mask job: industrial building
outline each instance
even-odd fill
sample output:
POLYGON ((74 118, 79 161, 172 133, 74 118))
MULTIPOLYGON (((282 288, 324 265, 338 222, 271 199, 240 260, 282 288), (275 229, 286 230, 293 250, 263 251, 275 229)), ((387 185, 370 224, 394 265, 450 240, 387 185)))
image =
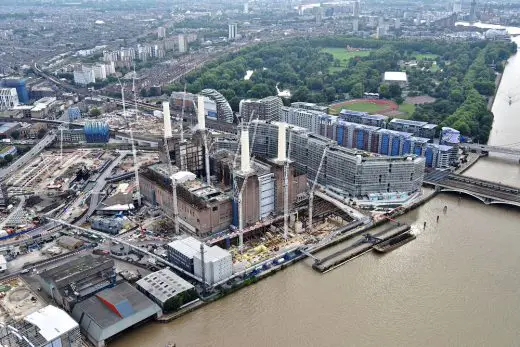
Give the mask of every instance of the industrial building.
MULTIPOLYGON (((215 143, 217 150, 211 156, 212 165, 211 171, 221 186, 232 188, 234 194, 233 209, 233 225, 240 228, 246 226, 253 225, 259 221, 264 221, 281 213, 284 209, 285 171, 287 159, 287 141, 283 139, 287 133, 286 129, 287 123, 273 122, 274 128, 258 127, 266 121, 256 121, 249 125, 245 124, 241 127, 240 152, 239 158, 228 149, 231 148, 229 141, 219 141, 215 143), (255 146, 260 153, 261 151, 269 154, 251 160, 249 148, 255 146), (249 132, 253 133, 254 139, 249 140, 249 132), (284 146, 278 146, 279 141, 284 146)), ((290 159, 287 168, 288 209, 293 208, 294 204, 306 197, 307 185, 307 178, 305 174, 295 169, 295 162, 290 159)))
MULTIPOLYGON (((232 221, 232 205, 231 198, 218 189, 207 185, 197 180, 192 176, 186 181, 179 179, 176 180, 178 203, 179 218, 181 230, 201 237, 205 237, 213 233, 227 229, 232 221)), ((172 197, 172 184, 167 165, 163 164, 154 164, 141 169, 139 177, 140 191, 143 197, 154 205, 160 206, 167 214, 173 214, 172 197)))
POLYGON ((204 270, 204 281, 211 285, 226 279, 232 275, 233 269, 232 257, 229 252, 217 246, 209 247, 192 237, 188 237, 184 239, 173 241, 167 245, 167 249, 169 261, 202 279, 204 270))
POLYGON ((57 101, 56 97, 45 97, 34 102, 33 108, 31 110, 31 117, 36 118, 46 118, 50 114, 56 110, 60 104, 57 101))
POLYGON ((69 250, 75 250, 83 246, 84 242, 84 241, 75 238, 67 235, 62 235, 57 241, 57 245, 61 247, 65 248, 69 250))
POLYGON ((56 346, 71 347, 78 347, 82 346, 79 324, 71 318, 67 313, 52 305, 48 305, 26 316, 23 320, 15 321, 0 325, 0 345, 6 347, 52 347, 56 346))
POLYGON ((113 235, 118 235, 124 226, 123 220, 119 218, 96 217, 92 217, 90 220, 92 229, 104 232, 105 233, 113 235))
MULTIPOLYGON (((294 160, 296 169, 301 172, 307 174, 309 180, 314 180, 325 149, 328 147, 325 161, 317 183, 341 195, 348 196, 361 196, 369 193, 390 192, 414 192, 420 189, 422 183, 425 160, 413 154, 390 157, 370 154, 364 151, 349 149, 339 146, 337 142, 329 138, 314 134, 302 128, 289 126, 287 131, 293 133, 285 138, 290 139, 292 148, 290 158, 294 160)), ((257 129, 257 135, 252 146, 252 151, 256 156, 271 158, 275 157, 278 145, 277 140, 278 124, 259 121, 255 121, 257 129)), ((364 145, 371 142, 369 138, 359 142, 364 145)), ((353 136, 354 144, 359 141, 353 136)), ((367 127, 358 124, 354 126, 367 127)))
POLYGON ((394 118, 388 124, 388 129, 393 130, 407 132, 412 134, 415 136, 427 138, 432 139, 434 138, 437 125, 435 124, 430 124, 426 122, 394 118))
POLYGON ((84 142, 86 141, 84 129, 63 129, 60 133, 60 140, 63 139, 63 142, 70 143, 77 143, 84 142))
POLYGON ((249 99, 241 100, 239 106, 239 110, 240 116, 243 121, 247 122, 253 119, 257 119, 269 121, 277 121, 281 120, 283 103, 280 97, 274 96, 270 96, 259 100, 255 100, 249 99))
POLYGON ((0 111, 3 111, 10 110, 19 105, 19 101, 16 89, 14 88, 0 88, 0 111))
POLYGON ((104 256, 97 257, 89 254, 85 254, 73 259, 68 262, 49 269, 43 270, 39 275, 39 280, 42 290, 54 300, 59 305, 70 312, 73 307, 76 303, 85 299, 106 288, 114 286, 116 281, 116 275, 114 267, 114 260, 104 256))
POLYGON ((137 288, 160 307, 164 313, 174 311, 183 305, 197 299, 197 293, 194 286, 168 269, 162 269, 144 277, 136 282, 137 288))
MULTIPOLYGON (((212 166, 211 171, 221 186, 232 188, 234 178, 238 179, 236 189, 242 190, 243 209, 244 214, 243 219, 244 225, 252 225, 259 221, 283 212, 284 172, 284 162, 275 159, 273 154, 274 159, 262 158, 256 158, 250 162, 252 170, 243 175, 238 169, 241 165, 241 158, 235 159, 234 151, 221 148, 222 141, 217 143, 218 149, 211 157, 212 166), (246 175, 247 179, 246 186, 242 189, 246 175)), ((298 202, 306 198, 307 184, 307 176, 296 170, 294 161, 290 161, 288 168, 288 185, 289 200, 288 205, 290 209, 298 202)), ((238 208, 236 199, 233 204, 233 225, 238 226, 238 208)), ((266 136, 265 151, 269 146, 272 150, 272 142, 266 136)), ((262 129, 258 129, 257 136, 263 136, 262 129)))
POLYGON ((157 317, 161 313, 161 308, 139 291, 126 282, 124 282, 116 286, 99 292, 95 295, 75 305, 71 315, 79 324, 82 333, 97 347, 105 346, 106 341, 127 329, 149 319, 157 317))
POLYGON ((20 129, 22 124, 13 122, 9 122, 7 123, 0 123, 0 138, 5 138, 11 136, 12 133, 20 129))
POLYGON ((30 88, 29 96, 31 100, 37 100, 46 97, 56 97, 57 95, 55 90, 46 82, 42 82, 35 85, 32 85, 30 88))

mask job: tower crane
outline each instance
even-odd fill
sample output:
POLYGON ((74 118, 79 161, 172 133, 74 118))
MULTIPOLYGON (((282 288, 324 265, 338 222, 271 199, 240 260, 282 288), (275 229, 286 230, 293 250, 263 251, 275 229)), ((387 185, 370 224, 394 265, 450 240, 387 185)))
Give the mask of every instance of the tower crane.
MULTIPOLYGON (((132 152, 134 164, 134 171, 137 190, 138 206, 142 205, 141 204, 141 197, 139 185, 138 167, 137 162, 137 158, 132 128, 129 127, 131 143, 132 152)), ((128 119, 127 119, 125 99, 124 86, 121 82, 119 78, 118 79, 119 83, 121 87, 122 100, 123 110, 123 116, 125 120, 127 127, 129 124, 128 119)), ((137 105, 136 96, 134 92, 134 99, 136 111, 137 114, 137 105)), ((135 79, 135 74, 134 77, 135 79)))
POLYGON ((308 215, 309 213, 308 222, 308 228, 309 232, 313 232, 313 208, 314 192, 317 186, 317 183, 328 151, 328 147, 325 147, 321 158, 319 166, 317 170, 316 175, 310 190, 309 195, 309 204, 308 215))
POLYGON ((287 151, 287 156, 286 160, 284 164, 284 239, 287 240, 288 236, 288 228, 289 206, 289 171, 290 159, 292 136, 292 130, 289 133, 289 145, 287 151))
MULTIPOLYGON (((172 208, 173 212, 174 232, 178 235, 180 231, 177 195, 176 187, 177 189, 177 184, 176 179, 172 176, 174 175, 168 143, 168 134, 165 133, 164 142, 164 148, 167 158, 168 172, 170 177, 172 190, 172 208)), ((168 104, 163 106, 164 107, 163 112, 169 112, 169 101, 168 104), (166 105, 168 107, 166 110, 166 105)), ((184 93, 183 100, 183 112, 184 110, 184 106, 186 93, 184 93)), ((181 127, 181 142, 183 141, 182 126, 181 127)), ((180 151, 181 156, 180 160, 182 161, 183 159, 182 157, 183 151, 180 151)), ((168 120, 170 119, 169 113, 167 116, 168 120)))

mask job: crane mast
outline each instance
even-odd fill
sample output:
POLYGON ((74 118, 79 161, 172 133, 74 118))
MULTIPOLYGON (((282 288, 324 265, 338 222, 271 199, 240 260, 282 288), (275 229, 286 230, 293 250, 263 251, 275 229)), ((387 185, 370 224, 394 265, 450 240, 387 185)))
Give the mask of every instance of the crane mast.
MULTIPOLYGON (((134 164, 134 173, 137 191, 137 196, 138 206, 141 206, 141 197, 139 185, 139 178, 138 173, 137 158, 134 140, 133 134, 133 130, 129 126, 131 145, 134 164)), ((123 116, 125 119, 127 127, 129 124, 126 113, 125 95, 124 90, 124 85, 119 81, 121 88, 122 97, 123 111, 123 116)), ((134 100, 137 113, 137 105, 135 93, 134 94, 134 100)))
POLYGON ((287 156, 286 160, 284 164, 284 239, 287 240, 288 236, 288 228, 289 206, 289 174, 290 156, 291 150, 292 130, 289 133, 289 145, 287 151, 287 156))
POLYGON ((328 147, 325 147, 320 162, 317 172, 309 193, 309 204, 308 215, 309 213, 308 222, 308 228, 309 232, 313 232, 313 208, 314 192, 316 188, 317 184, 325 159, 328 149, 328 147))

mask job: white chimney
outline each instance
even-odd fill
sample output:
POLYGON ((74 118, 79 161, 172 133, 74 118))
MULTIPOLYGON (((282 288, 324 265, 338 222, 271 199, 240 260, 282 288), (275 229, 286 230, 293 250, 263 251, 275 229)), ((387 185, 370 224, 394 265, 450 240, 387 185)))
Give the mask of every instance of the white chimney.
POLYGON ((248 128, 244 126, 241 131, 241 171, 243 172, 247 172, 251 170, 250 164, 249 151, 249 133, 248 128))
POLYGON ((287 159, 286 154, 286 133, 287 123, 279 123, 278 128, 278 153, 277 160, 283 162, 287 159))
POLYGON ((164 131, 164 138, 171 138, 172 136, 171 116, 170 115, 170 106, 169 101, 164 101, 163 104, 163 111, 164 131))
POLYGON ((198 126, 199 130, 204 130, 205 128, 205 109, 204 96, 200 95, 198 95, 198 107, 197 105, 198 112, 197 116, 198 126))

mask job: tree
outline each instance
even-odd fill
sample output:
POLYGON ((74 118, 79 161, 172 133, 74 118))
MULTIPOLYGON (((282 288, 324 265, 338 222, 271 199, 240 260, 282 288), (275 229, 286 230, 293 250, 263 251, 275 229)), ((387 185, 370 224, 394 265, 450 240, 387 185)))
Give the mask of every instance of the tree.
POLYGON ((401 96, 399 96, 395 98, 395 102, 399 105, 403 104, 404 100, 405 99, 401 96))
POLYGON ((97 117, 101 115, 101 111, 97 108, 92 108, 89 113, 91 117, 97 117))
POLYGON ((384 83, 379 86, 379 93, 381 97, 385 98, 389 98, 390 96, 389 85, 385 83, 384 83))
POLYGON ((399 85, 395 84, 391 84, 389 87, 389 93, 392 98, 400 97, 402 92, 401 88, 399 85))
POLYGON ((261 84, 256 84, 248 91, 247 95, 253 98, 258 98, 258 99, 266 97, 273 94, 271 89, 268 85, 264 83, 259 83, 261 84))
POLYGON ((336 89, 333 87, 327 87, 325 90, 325 95, 328 101, 330 102, 335 100, 336 98, 336 89))
POLYGON ((294 101, 308 101, 310 94, 310 92, 308 88, 304 86, 301 86, 294 92, 291 99, 294 101))
POLYGON ((11 137, 16 140, 18 140, 20 137, 20 132, 17 130, 16 130, 11 133, 11 137))
POLYGON ((6 163, 9 163, 13 160, 13 156, 10 154, 8 154, 4 156, 4 159, 6 163))
POLYGON ((42 128, 40 129, 39 129, 37 133, 37 137, 38 139, 42 139, 45 135, 46 134, 46 130, 42 128))
POLYGON ((351 96, 355 98, 360 98, 362 97, 364 92, 363 85, 362 83, 358 83, 354 84, 350 92, 351 96))

